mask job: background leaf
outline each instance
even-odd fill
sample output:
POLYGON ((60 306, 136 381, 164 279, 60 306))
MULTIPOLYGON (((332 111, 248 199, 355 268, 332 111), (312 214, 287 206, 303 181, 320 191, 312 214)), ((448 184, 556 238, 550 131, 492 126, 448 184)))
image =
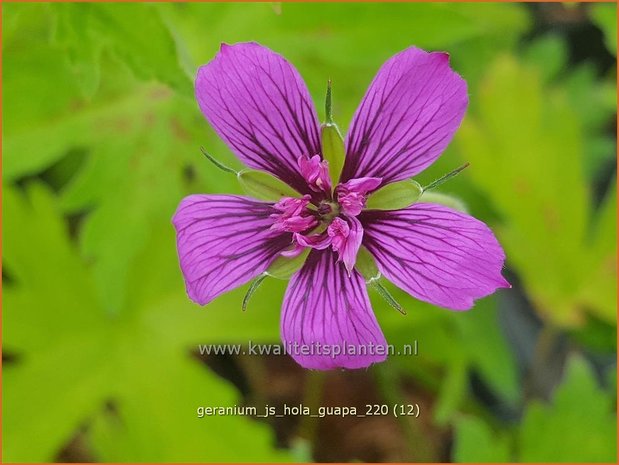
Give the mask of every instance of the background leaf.
POLYGON ((616 6, 608 4, 412 3, 408 4, 266 3, 49 4, 8 2, 2 6, 3 86, 3 460, 18 462, 145 461, 149 462, 272 461, 381 462, 615 460, 616 398, 616 6), (223 42, 257 41, 284 55, 299 69, 315 100, 322 121, 326 80, 333 80, 333 116, 343 133, 375 72, 386 59, 410 45, 449 52, 451 65, 467 81, 471 105, 461 128, 441 158, 414 180, 424 186, 468 160, 470 168, 428 195, 428 202, 448 202, 485 222, 496 232, 508 255, 505 275, 514 287, 478 301, 472 311, 455 313, 417 301, 383 279, 383 283, 408 314, 396 313, 372 288, 369 292, 378 321, 393 349, 418 348, 416 355, 393 354, 385 364, 360 371, 305 372, 286 356, 199 355, 198 344, 278 344, 280 309, 287 281, 268 278, 256 292, 246 313, 240 310, 247 285, 223 295, 203 308, 188 301, 179 267, 171 218, 182 197, 196 193, 244 193, 234 176, 215 171, 199 151, 201 146, 236 172, 245 168, 206 123, 193 98, 192 80, 198 66, 211 60, 223 42), (197 406, 312 404, 334 406, 396 403, 419 403, 420 418, 364 417, 222 417, 196 418, 197 406))
POLYGON ((616 421, 611 412, 611 404, 607 395, 597 387, 590 369, 582 359, 573 356, 567 367, 563 384, 557 390, 551 406, 546 406, 536 403, 531 404, 526 411, 520 436, 521 448, 520 459, 527 462, 551 460, 577 462, 616 462, 616 421), (581 424, 582 429, 576 430, 569 425, 581 424))
MULTIPOLYGON (((555 324, 567 326, 579 325, 583 320, 581 298, 583 286, 588 285, 588 274, 582 272, 582 262, 588 260, 592 252, 586 239, 588 218, 591 214, 590 195, 584 179, 582 156, 583 150, 582 126, 562 91, 554 89, 545 89, 539 76, 533 69, 521 65, 511 58, 503 57, 493 65, 486 79, 483 93, 479 96, 477 117, 468 119, 463 125, 458 141, 464 157, 476 167, 471 171, 478 184, 497 206, 507 220, 498 232, 512 265, 519 270, 540 314, 555 324)), ((609 321, 614 321, 614 314, 602 312, 609 321)))
POLYGON ((510 456, 509 445, 506 440, 508 438, 496 438, 494 434, 485 423, 474 417, 464 417, 457 420, 456 443, 454 457, 456 461, 461 462, 499 463, 510 462, 510 456))

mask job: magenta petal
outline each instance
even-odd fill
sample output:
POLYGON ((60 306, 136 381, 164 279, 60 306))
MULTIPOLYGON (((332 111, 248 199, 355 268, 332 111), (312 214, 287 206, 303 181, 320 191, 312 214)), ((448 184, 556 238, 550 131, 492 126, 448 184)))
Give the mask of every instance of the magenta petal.
POLYGON ((177 232, 177 244, 180 264, 185 281, 188 295, 193 301, 201 305, 206 304, 222 293, 246 283, 266 270, 275 257, 291 244, 292 234, 278 232, 270 229, 274 221, 270 217, 275 211, 270 203, 260 202, 246 197, 227 195, 192 195, 182 200, 173 218, 173 223, 177 232))
POLYGON ((352 217, 356 216, 364 209, 366 202, 367 194, 380 186, 382 182, 382 178, 370 178, 363 178, 353 179, 345 183, 339 184, 336 188, 335 193, 343 213, 352 217))
POLYGON ((325 232, 318 234, 312 234, 306 236, 298 233, 294 233, 293 237, 297 244, 305 248, 308 247, 321 250, 325 249, 331 245, 331 237, 325 232))
POLYGON ((290 355, 303 367, 324 370, 339 368, 362 368, 386 359, 386 341, 373 313, 368 297, 364 280, 356 270, 349 276, 343 264, 337 261, 337 256, 331 249, 321 251, 313 250, 302 268, 292 277, 284 298, 281 326, 283 342, 290 355), (324 350, 330 350, 329 354, 325 354, 324 350), (331 355, 338 350, 339 354, 331 355))
POLYGON ((327 161, 323 160, 320 155, 315 155, 308 158, 303 156, 299 157, 298 162, 300 173, 308 183, 310 189, 319 192, 323 192, 329 195, 331 191, 331 183, 327 161))
POLYGON ((201 110, 218 134, 247 166, 269 172, 303 193, 308 193, 308 188, 300 173, 297 160, 301 156, 311 157, 320 153, 319 122, 314 106, 305 84, 296 69, 280 55, 255 43, 240 43, 233 45, 222 44, 220 51, 213 60, 199 69, 195 84, 196 96, 201 110))
POLYGON ((451 69, 447 53, 430 53, 411 47, 390 58, 378 72, 353 118, 346 140, 346 159, 341 178, 342 182, 358 177, 382 177, 384 184, 412 177, 434 162, 446 147, 460 124, 468 103, 466 82, 451 69))
POLYGON ((474 300, 491 294, 498 288, 510 286, 501 274, 505 258, 504 252, 491 230, 482 222, 468 215, 435 204, 419 203, 402 210, 394 211, 367 210, 359 216, 364 228, 364 244, 375 258, 380 272, 396 285, 421 300, 440 306, 456 310, 466 310, 473 306, 474 300))
POLYGON ((331 239, 332 248, 338 253, 339 260, 343 262, 349 273, 351 272, 356 262, 356 257, 362 243, 363 233, 363 229, 359 220, 355 217, 351 217, 345 216, 345 220, 339 217, 334 218, 327 230, 328 235, 331 239))

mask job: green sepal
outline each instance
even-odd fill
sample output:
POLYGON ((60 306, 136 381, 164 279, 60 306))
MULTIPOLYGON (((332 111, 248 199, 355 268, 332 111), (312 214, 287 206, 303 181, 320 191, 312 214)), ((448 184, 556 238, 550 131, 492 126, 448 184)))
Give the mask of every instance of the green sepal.
POLYGON ((256 170, 244 170, 238 173, 237 177, 242 187, 247 194, 260 200, 273 201, 277 202, 283 197, 298 197, 301 195, 284 182, 265 172, 256 170))
POLYGON ((356 259, 355 267, 363 277, 368 285, 370 287, 374 288, 385 301, 393 308, 406 316, 406 312, 402 307, 384 286, 380 283, 381 274, 371 253, 363 246, 361 246, 358 252, 356 259))
POLYGON ((414 180, 409 179, 389 184, 370 195, 367 200, 366 205, 366 209, 391 210, 396 210, 405 208, 418 201, 423 192, 422 186, 414 180))
POLYGON ((201 150, 204 156, 219 169, 225 172, 236 174, 238 176, 239 173, 235 170, 227 166, 216 159, 211 155, 208 153, 204 147, 200 147, 201 150))
POLYGON ((428 185, 423 187, 423 192, 428 191, 436 188, 458 175, 471 164, 466 163, 465 164, 446 174, 437 179, 428 185))
POLYGON ((448 195, 440 193, 426 191, 422 195, 418 201, 423 202, 438 204, 445 206, 464 213, 468 213, 468 209, 466 205, 463 201, 458 198, 448 195))
POLYGON ((361 246, 357 254, 355 265, 355 267, 360 273, 367 282, 380 278, 380 273, 378 269, 374 259, 368 250, 363 246, 361 246))
POLYGON ((242 304, 242 311, 246 311, 249 301, 255 292, 260 286, 267 277, 266 273, 262 273, 262 274, 258 276, 252 280, 248 289, 244 297, 242 304))
POLYGON ((329 171, 332 184, 335 187, 338 183, 344 163, 345 157, 345 146, 343 137, 338 127, 333 119, 332 112, 332 93, 331 80, 328 80, 327 89, 325 100, 325 113, 326 121, 321 127, 321 146, 323 159, 327 161, 329 166, 329 171))
POLYGON ((407 314, 401 305, 396 300, 386 288, 381 284, 380 277, 375 279, 371 279, 368 284, 373 287, 386 302, 393 308, 403 315, 407 314))
POLYGON ((307 248, 295 257, 290 257, 280 256, 275 260, 271 264, 265 272, 266 275, 277 279, 288 280, 295 272, 299 270, 304 263, 311 249, 307 248))
POLYGON ((344 141, 338 126, 334 123, 326 123, 321 126, 321 133, 322 153, 323 159, 328 162, 331 181, 333 186, 337 185, 343 166, 345 158, 345 148, 344 141))

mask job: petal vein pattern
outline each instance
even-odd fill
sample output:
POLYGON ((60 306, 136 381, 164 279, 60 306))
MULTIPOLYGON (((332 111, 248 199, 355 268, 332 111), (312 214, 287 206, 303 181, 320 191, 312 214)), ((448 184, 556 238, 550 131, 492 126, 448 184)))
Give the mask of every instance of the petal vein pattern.
POLYGON ((266 270, 279 253, 292 243, 292 234, 272 230, 273 220, 270 216, 276 212, 271 204, 254 200, 246 197, 227 195, 194 195, 184 198, 172 220, 177 232, 177 244, 180 262, 189 297, 198 304, 204 305, 222 293, 246 283, 266 270))
POLYGON ((385 360, 386 354, 369 353, 372 347, 380 345, 386 347, 386 342, 371 308, 364 280, 356 270, 349 275, 343 263, 338 262, 336 253, 329 249, 312 251, 303 267, 291 279, 284 300, 281 325, 282 337, 286 345, 297 343, 307 346, 318 344, 332 348, 338 346, 342 352, 338 356, 296 353, 290 354, 298 363, 307 368, 322 369, 343 368, 359 368, 385 360), (352 355, 345 350, 351 346, 356 349, 357 355, 352 355), (365 356, 357 353, 362 350, 366 350, 365 356))
POLYGON ((466 82, 450 68, 447 53, 431 53, 412 47, 394 56, 383 65, 372 82, 361 104, 354 115, 346 141, 346 159, 341 179, 342 182, 361 177, 381 177, 384 184, 413 177, 435 161, 447 146, 463 118, 468 102, 466 82))
POLYGON ((201 110, 218 134, 247 166, 269 172, 303 194, 309 193, 309 188, 300 173, 297 160, 301 156, 311 157, 320 152, 319 121, 308 90, 296 69, 281 56, 254 43, 246 43, 233 46, 223 45, 219 54, 209 63, 200 68, 196 81, 196 96, 201 110))
POLYGON ((437 305, 456 310, 465 310, 471 308, 475 299, 491 294, 498 288, 510 286, 500 273, 506 256, 491 230, 483 223, 470 216, 439 205, 420 203, 402 210, 392 211, 366 210, 359 217, 365 231, 363 243, 376 259, 379 270, 387 279, 419 299, 437 305))

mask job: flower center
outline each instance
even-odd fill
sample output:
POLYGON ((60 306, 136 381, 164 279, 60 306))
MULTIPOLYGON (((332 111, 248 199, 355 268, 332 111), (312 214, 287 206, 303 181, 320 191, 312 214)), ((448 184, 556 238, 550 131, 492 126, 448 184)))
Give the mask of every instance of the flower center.
POLYGON ((323 200, 319 205, 317 210, 319 215, 322 222, 326 224, 330 224, 332 220, 340 214, 340 206, 337 202, 323 200))
POLYGON ((362 223, 356 218, 364 208, 368 194, 380 186, 382 179, 374 177, 356 178, 340 184, 333 191, 328 169, 328 163, 318 155, 310 157, 299 157, 298 161, 300 173, 306 181, 312 194, 307 194, 300 198, 284 197, 273 206, 276 212, 271 215, 275 223, 270 228, 284 232, 291 232, 293 236, 292 248, 283 253, 287 256, 297 256, 305 247, 321 250, 331 247, 350 274, 354 266, 363 235, 362 223))

